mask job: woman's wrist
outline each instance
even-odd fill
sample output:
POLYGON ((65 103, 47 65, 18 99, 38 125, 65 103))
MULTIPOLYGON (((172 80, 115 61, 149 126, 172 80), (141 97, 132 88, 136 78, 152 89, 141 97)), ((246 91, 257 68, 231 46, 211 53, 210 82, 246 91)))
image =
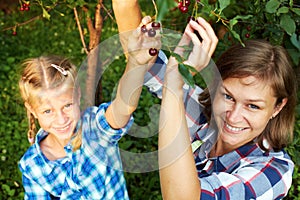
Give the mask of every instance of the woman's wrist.
POLYGON ((178 64, 177 60, 173 57, 169 57, 171 58, 169 59, 166 71, 164 82, 165 87, 170 87, 174 89, 177 89, 182 90, 184 83, 182 76, 179 72, 178 68, 178 64))

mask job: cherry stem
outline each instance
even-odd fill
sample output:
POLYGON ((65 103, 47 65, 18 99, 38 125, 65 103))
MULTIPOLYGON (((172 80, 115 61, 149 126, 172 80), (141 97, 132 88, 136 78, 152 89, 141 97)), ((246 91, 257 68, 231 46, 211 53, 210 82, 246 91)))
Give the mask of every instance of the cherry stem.
POLYGON ((155 0, 152 0, 153 5, 155 10, 155 14, 154 17, 151 17, 155 19, 153 20, 156 20, 158 14, 158 10, 156 5, 155 0))

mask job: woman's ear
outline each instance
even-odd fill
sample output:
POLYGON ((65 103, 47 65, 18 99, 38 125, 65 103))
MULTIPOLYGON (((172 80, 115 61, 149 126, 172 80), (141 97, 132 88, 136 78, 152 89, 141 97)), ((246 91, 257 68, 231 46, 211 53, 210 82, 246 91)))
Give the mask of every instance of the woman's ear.
POLYGON ((26 102, 25 101, 25 106, 28 111, 29 109, 30 114, 31 112, 36 119, 37 117, 37 116, 32 107, 26 102))
POLYGON ((279 104, 275 107, 274 112, 272 116, 272 118, 276 117, 276 116, 282 109, 286 104, 288 100, 287 98, 283 98, 280 104, 279 104))

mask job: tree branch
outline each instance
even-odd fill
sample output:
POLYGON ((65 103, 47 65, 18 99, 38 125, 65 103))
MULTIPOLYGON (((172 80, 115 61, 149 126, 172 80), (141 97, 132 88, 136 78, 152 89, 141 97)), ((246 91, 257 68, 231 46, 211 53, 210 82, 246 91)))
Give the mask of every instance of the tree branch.
POLYGON ((75 18, 78 28, 80 36, 81 41, 85 52, 87 54, 89 54, 89 51, 86 46, 84 39, 83 32, 81 27, 80 20, 79 20, 77 11, 76 7, 74 7, 73 11, 74 9, 75 18))

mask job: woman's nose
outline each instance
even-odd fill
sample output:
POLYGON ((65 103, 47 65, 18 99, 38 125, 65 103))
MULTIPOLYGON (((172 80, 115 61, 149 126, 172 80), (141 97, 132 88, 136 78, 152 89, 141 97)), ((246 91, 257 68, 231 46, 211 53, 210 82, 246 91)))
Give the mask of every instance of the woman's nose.
POLYGON ((235 123, 241 121, 243 119, 242 110, 242 106, 236 104, 234 105, 230 108, 227 110, 226 115, 228 116, 226 116, 228 121, 232 123, 235 123))

